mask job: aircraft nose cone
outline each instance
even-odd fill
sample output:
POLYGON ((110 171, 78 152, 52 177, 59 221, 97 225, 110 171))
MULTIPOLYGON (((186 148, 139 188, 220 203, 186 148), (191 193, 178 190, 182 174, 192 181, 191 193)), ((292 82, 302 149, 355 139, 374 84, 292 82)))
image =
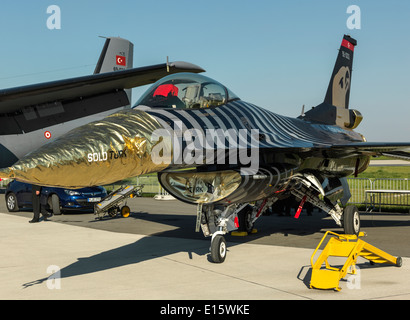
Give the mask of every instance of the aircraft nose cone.
POLYGON ((109 184, 126 178, 163 170, 167 167, 167 163, 156 163, 152 156, 153 149, 160 141, 163 152, 171 152, 172 145, 161 138, 156 138, 154 130, 163 129, 160 123, 154 118, 144 111, 130 109, 111 115, 100 121, 90 123, 72 130, 67 134, 27 155, 11 167, 0 171, 0 177, 7 178, 14 178, 21 181, 39 185, 72 188, 109 184))

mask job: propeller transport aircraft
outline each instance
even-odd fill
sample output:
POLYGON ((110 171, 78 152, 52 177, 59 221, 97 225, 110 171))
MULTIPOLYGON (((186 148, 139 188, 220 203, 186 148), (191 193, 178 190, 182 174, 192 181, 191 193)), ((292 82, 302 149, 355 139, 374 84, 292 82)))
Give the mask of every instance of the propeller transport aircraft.
MULTIPOLYGON (((112 183, 130 177, 156 172, 160 183, 170 194, 182 201, 197 205, 196 229, 211 237, 211 259, 218 263, 225 261, 227 250, 224 234, 234 230, 251 232, 254 224, 264 211, 276 201, 292 196, 301 201, 296 217, 306 201, 325 211, 349 234, 358 234, 360 230, 360 216, 356 206, 346 206, 350 193, 346 177, 359 174, 368 168, 370 157, 385 155, 410 160, 410 143, 370 143, 360 134, 353 131, 362 121, 361 113, 349 108, 353 55, 357 41, 345 34, 342 41, 328 88, 323 102, 297 118, 282 116, 243 101, 223 85, 207 77, 194 73, 178 73, 158 80, 137 102, 134 107, 114 113, 103 119, 80 126, 24 156, 12 166, 0 170, 0 176, 40 185, 75 188, 112 183)), ((116 87, 116 95, 133 84, 116 87)), ((73 91, 87 92, 88 88, 81 85, 73 91)), ((190 66, 197 73, 203 71, 198 67, 190 66)), ((127 82, 119 75, 117 81, 127 82)), ((127 75, 128 70, 117 72, 127 75)))
POLYGON ((0 168, 10 166, 23 156, 45 144, 54 140, 72 129, 90 122, 98 120, 130 106, 131 96, 131 88, 153 83, 167 75, 179 72, 203 72, 201 68, 185 62, 178 62, 133 68, 133 44, 124 38, 111 37, 106 40, 93 75, 0 90, 0 168))

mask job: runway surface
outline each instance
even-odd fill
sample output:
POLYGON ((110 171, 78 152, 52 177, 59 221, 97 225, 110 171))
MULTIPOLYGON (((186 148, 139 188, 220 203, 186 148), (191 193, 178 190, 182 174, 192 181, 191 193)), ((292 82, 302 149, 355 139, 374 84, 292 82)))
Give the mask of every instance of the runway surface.
POLYGON ((370 162, 370 166, 410 166, 410 162, 409 161, 401 160, 371 160, 370 162))
POLYGON ((131 199, 127 202, 133 212, 129 218, 109 218, 97 221, 92 213, 70 213, 52 217, 51 221, 29 224, 33 212, 6 213, 3 196, 0 202, 0 284, 0 299, 117 299, 194 300, 303 299, 410 299, 410 216, 405 214, 362 214, 362 230, 368 233, 367 242, 393 255, 403 257, 403 266, 399 268, 392 266, 372 266, 365 260, 359 260, 360 279, 355 288, 350 288, 348 278, 340 281, 341 291, 308 289, 311 274, 310 257, 325 231, 332 230, 341 233, 332 220, 319 213, 309 216, 302 214, 299 219, 274 215, 264 216, 257 221, 258 234, 242 238, 227 236, 229 254, 224 264, 215 264, 209 261, 209 251, 210 240, 195 232, 195 206, 187 205, 177 201, 161 201, 143 198, 131 199), (57 279, 50 278, 53 273, 57 279))

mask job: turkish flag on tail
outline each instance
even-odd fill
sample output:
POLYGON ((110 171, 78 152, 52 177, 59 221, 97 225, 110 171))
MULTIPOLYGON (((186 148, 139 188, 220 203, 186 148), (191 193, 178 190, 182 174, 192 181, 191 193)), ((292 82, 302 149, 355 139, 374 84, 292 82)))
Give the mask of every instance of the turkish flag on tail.
POLYGON ((126 66, 126 60, 125 56, 122 56, 116 55, 116 63, 117 65, 126 66))

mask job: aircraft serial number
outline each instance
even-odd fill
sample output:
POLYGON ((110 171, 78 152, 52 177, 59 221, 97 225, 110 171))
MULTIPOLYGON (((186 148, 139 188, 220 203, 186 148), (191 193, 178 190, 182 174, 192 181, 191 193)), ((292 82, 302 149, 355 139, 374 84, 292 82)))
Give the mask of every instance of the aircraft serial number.
POLYGON ((249 315, 249 305, 227 305, 223 304, 221 305, 205 305, 204 312, 205 315, 249 315))

